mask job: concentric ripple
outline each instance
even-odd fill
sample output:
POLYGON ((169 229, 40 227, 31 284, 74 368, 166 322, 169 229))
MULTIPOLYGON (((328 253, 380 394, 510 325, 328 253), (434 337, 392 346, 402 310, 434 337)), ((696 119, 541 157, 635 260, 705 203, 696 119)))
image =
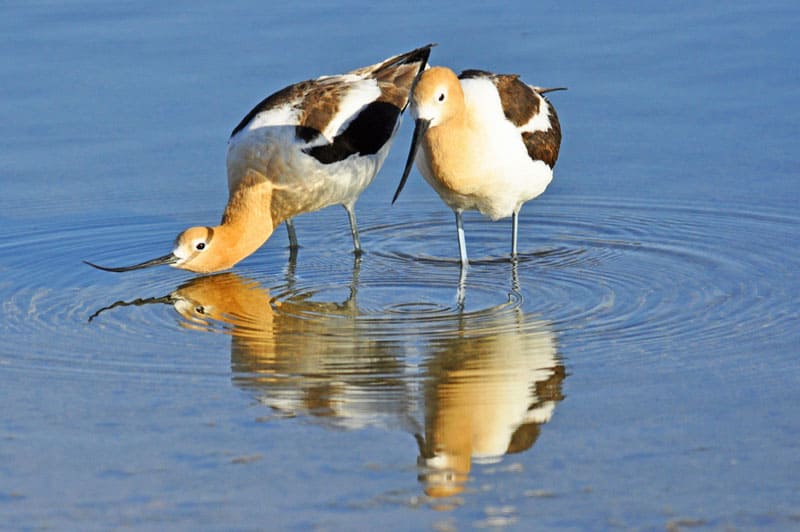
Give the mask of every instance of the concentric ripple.
MULTIPOLYGON (((431 342, 512 332, 525 334, 529 323, 547 322, 558 332, 580 342, 636 346, 648 352, 669 350, 675 338, 690 339, 698 349, 715 349, 722 345, 756 345, 768 338, 771 345, 793 345, 798 258, 798 217, 784 212, 758 212, 690 205, 628 204, 569 197, 569 201, 538 201, 523 210, 520 226, 520 258, 515 264, 507 260, 511 222, 490 222, 477 215, 466 217, 465 226, 471 265, 464 276, 459 268, 453 218, 439 202, 422 202, 410 210, 396 208, 392 224, 380 224, 375 213, 360 216, 365 254, 358 258, 350 252, 346 221, 340 210, 325 210, 298 221, 301 246, 296 261, 290 261, 282 231, 231 273, 203 278, 165 268, 115 275, 93 270, 80 263, 85 259, 119 265, 162 254, 184 220, 127 220, 111 229, 107 220, 89 220, 77 227, 55 221, 9 234, 0 243, 4 258, 2 329, 10 344, 51 342, 25 354, 5 354, 5 364, 40 370, 91 368, 101 371, 163 370, 171 364, 155 353, 208 349, 208 343, 225 346, 228 336, 305 352, 323 345, 368 351, 378 344, 392 343, 392 356, 420 353, 431 342), (114 346, 114 355, 100 359, 96 354, 98 346, 114 346), (196 331, 224 332, 215 340, 196 331), (321 222, 327 231, 311 230, 321 222)), ((194 362, 192 372, 220 374, 220 366, 194 362)))
POLYGON ((112 376, 141 379, 161 379, 165 375, 196 379, 198 375, 225 375, 214 368, 200 364, 176 367, 175 359, 165 355, 193 349, 193 339, 189 336, 176 338, 175 315, 163 302, 176 283, 175 271, 152 270, 141 275, 124 277, 100 275, 81 261, 88 259, 103 263, 113 263, 133 260, 137 253, 163 253, 175 236, 175 222, 139 219, 120 220, 125 230, 110 226, 108 221, 88 219, 79 227, 69 221, 54 219, 16 231, 11 238, 0 240, 5 283, 0 286, 2 305, 2 334, 5 346, 25 346, 0 355, 8 370, 45 373, 54 378, 93 378, 112 376))
MULTIPOLYGON (((668 349, 675 338, 690 339, 699 349, 765 339, 793 343, 791 321, 797 317, 791 301, 797 297, 796 271, 798 264, 798 218, 792 214, 678 205, 672 206, 643 203, 628 205, 576 198, 568 203, 535 202, 523 212, 520 227, 520 258, 516 267, 507 262, 510 222, 490 222, 477 216, 465 219, 465 227, 471 264, 466 285, 466 301, 482 298, 480 287, 492 287, 497 292, 517 285, 524 310, 546 318, 563 332, 573 331, 588 342, 607 341, 617 345, 634 344, 644 350, 668 349)), ((445 214, 409 224, 399 222, 374 228, 383 246, 376 252, 387 262, 403 264, 413 260, 415 268, 427 268, 426 279, 440 271, 452 268, 458 253, 453 220, 445 214)))

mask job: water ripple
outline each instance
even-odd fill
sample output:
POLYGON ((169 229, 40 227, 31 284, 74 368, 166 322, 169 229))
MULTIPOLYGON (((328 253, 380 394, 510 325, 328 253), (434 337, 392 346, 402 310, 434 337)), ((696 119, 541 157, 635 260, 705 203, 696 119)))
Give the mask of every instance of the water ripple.
MULTIPOLYGON (((573 198, 565 202, 544 201, 522 213, 519 260, 507 260, 510 224, 466 217, 467 243, 472 261, 465 275, 459 266, 452 218, 434 201, 395 211, 391 224, 377 214, 361 216, 364 256, 354 257, 340 211, 322 211, 313 221, 343 231, 335 238, 297 223, 302 247, 291 261, 282 233, 232 271, 203 277, 164 268, 113 275, 86 268, 81 259, 123 265, 161 254, 185 219, 129 219, 122 228, 97 219, 75 226, 56 221, 0 236, 2 313, 0 330, 7 346, 26 346, 0 355, 4 372, 46 374, 51 381, 111 379, 145 381, 159 387, 170 383, 219 386, 219 381, 232 382, 278 417, 302 416, 336 428, 389 427, 412 433, 418 444, 421 483, 431 498, 455 495, 467 487, 472 462, 490 463, 505 454, 531 448, 563 397, 564 359, 587 374, 593 365, 641 364, 658 371, 687 371, 724 362, 742 368, 763 362, 753 355, 765 345, 793 354, 797 341, 798 218, 793 214, 640 203, 621 205, 614 202, 573 198), (465 441, 463 427, 468 419, 474 439, 465 441)), ((795 359, 772 356, 769 364, 791 366, 795 359)))
MULTIPOLYGON (((667 206, 655 204, 623 204, 594 200, 578 200, 561 204, 550 202, 522 219, 520 230, 521 255, 518 268, 525 309, 535 309, 563 331, 573 330, 594 341, 605 338, 616 343, 636 344, 644 349, 676 337, 691 337, 700 345, 714 345, 722 340, 747 339, 768 327, 776 335, 784 333, 795 312, 786 306, 792 300, 775 291, 796 290, 796 283, 791 283, 798 260, 789 243, 797 243, 798 217, 780 212, 758 212, 700 206, 667 206)), ((457 254, 453 221, 443 216, 409 224, 395 223, 372 228, 380 235, 381 247, 376 252, 388 261, 425 264, 433 275, 439 267, 451 266, 457 254)), ((471 259, 469 283, 501 290, 505 285, 497 281, 510 267, 503 268, 510 238, 510 223, 492 223, 476 217, 464 222, 471 259)), ((467 287, 467 299, 473 296, 473 286, 467 287)))
MULTIPOLYGON (((385 223, 384 216, 367 212, 361 219, 365 255, 357 260, 349 250, 342 213, 323 211, 314 215, 345 232, 334 246, 325 240, 328 236, 299 225, 302 246, 296 262, 290 262, 282 233, 235 270, 267 293, 261 297, 281 320, 305 324, 292 334, 317 335, 327 340, 356 335, 370 342, 391 342, 412 347, 422 340, 446 339, 476 331, 483 335, 520 327, 519 313, 542 318, 578 343, 605 341, 618 345, 633 344, 644 350, 667 349, 674 337, 690 338, 699 348, 713 348, 723 342, 755 342, 766 334, 790 346, 796 312, 790 303, 798 297, 796 282, 798 218, 794 214, 685 205, 627 204, 579 198, 539 203, 523 212, 520 229, 520 258, 515 265, 507 260, 510 222, 493 223, 474 215, 465 220, 468 249, 473 260, 465 278, 460 278, 453 218, 438 202, 393 210, 393 223, 385 223)), ((4 334, 21 338, 58 337, 63 348, 49 351, 57 360, 5 355, 17 365, 73 369, 72 358, 91 341, 121 345, 118 371, 126 371, 142 361, 126 360, 144 342, 150 352, 175 350, 176 333, 188 348, 206 341, 189 333, 198 329, 246 336, 259 330, 261 317, 246 306, 226 315, 198 314, 179 295, 202 281, 187 273, 162 268, 118 276, 92 271, 79 262, 85 258, 114 264, 133 262, 163 253, 185 220, 135 218, 110 228, 108 220, 86 220, 79 227, 55 221, 4 236, 0 243, 3 254, 2 310, 4 334)), ((196 371, 219 372, 212 364, 196 371)), ((107 361, 95 366, 108 370, 107 361)))

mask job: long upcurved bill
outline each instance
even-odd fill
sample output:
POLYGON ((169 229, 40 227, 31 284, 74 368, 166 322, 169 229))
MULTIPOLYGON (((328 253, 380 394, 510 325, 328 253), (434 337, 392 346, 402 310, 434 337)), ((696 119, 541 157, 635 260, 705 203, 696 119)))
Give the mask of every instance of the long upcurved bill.
POLYGON ((138 264, 124 267, 106 267, 94 264, 87 261, 82 261, 86 264, 100 270, 112 272, 123 272, 140 269, 161 265, 171 265, 178 261, 178 257, 171 253, 170 254, 138 264))
POLYGON ((540 94, 545 94, 551 92, 558 91, 562 91, 569 90, 565 87, 556 87, 548 88, 534 87, 534 90, 540 94))
POLYGON ((412 136, 412 140, 410 150, 401 180, 392 200, 393 205, 398 197, 406 182, 415 158, 421 140, 430 126, 430 120, 420 119, 415 120, 415 128, 412 136))

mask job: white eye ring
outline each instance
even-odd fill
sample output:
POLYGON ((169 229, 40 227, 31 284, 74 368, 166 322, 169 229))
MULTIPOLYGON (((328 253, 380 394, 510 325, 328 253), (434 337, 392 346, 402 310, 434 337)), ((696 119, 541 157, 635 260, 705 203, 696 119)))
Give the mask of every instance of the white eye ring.
POLYGON ((195 249, 198 251, 203 251, 206 247, 206 243, 204 242, 199 242, 195 245, 195 249))
POLYGON ((440 93, 438 97, 438 101, 441 102, 445 100, 445 95, 444 93, 440 93))

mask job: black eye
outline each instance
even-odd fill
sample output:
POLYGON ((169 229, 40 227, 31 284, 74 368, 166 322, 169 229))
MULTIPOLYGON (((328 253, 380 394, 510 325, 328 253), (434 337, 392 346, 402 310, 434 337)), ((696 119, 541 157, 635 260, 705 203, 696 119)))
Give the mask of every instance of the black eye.
POLYGON ((441 93, 438 98, 438 102, 439 100, 440 102, 445 100, 445 94, 443 93, 441 93))
POLYGON ((204 242, 200 242, 196 244, 196 249, 200 251, 202 251, 204 248, 205 250, 206 245, 204 242))
POLYGON ((203 315, 205 314, 205 310, 203 306, 198 306, 195 308, 195 312, 198 314, 203 315))

